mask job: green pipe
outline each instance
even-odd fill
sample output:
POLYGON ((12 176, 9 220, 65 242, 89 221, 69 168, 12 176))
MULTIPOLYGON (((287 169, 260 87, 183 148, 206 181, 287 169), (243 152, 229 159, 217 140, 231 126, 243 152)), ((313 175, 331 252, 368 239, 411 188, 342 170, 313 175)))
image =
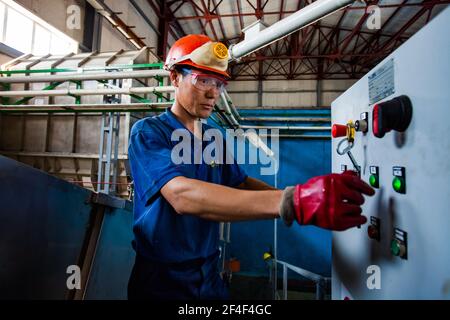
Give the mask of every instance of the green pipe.
MULTIPOLYGON (((75 81, 76 85, 77 90, 78 89, 82 89, 82 82, 80 81, 75 81)), ((77 96, 75 97, 76 99, 75 103, 78 105, 82 104, 81 103, 81 96, 77 96)))
POLYGON ((130 110, 114 108, 114 105, 111 105, 111 108, 99 109, 81 109, 83 108, 77 109, 76 108, 70 109, 56 109, 36 107, 31 108, 15 107, 0 107, 0 114, 7 113, 24 113, 28 114, 37 113, 88 113, 114 112, 164 112, 167 110, 164 108, 146 108, 144 107, 130 110))
POLYGON ((137 100, 142 103, 152 103, 152 101, 141 97, 137 95, 133 94, 130 94, 131 97, 137 100))
MULTIPOLYGON (((10 98, 8 97, 1 97, 2 104, 10 104, 10 98)), ((2 84, 3 87, 5 91, 10 91, 11 87, 11 84, 7 83, 8 84, 2 84)))
POLYGON ((79 72, 80 70, 85 71, 98 71, 107 70, 126 69, 130 69, 153 68, 162 68, 164 63, 152 63, 150 64, 142 64, 124 65, 110 66, 106 67, 88 68, 83 68, 71 69, 67 68, 55 69, 45 69, 23 70, 12 70, 0 71, 0 74, 8 75, 17 74, 23 74, 46 73, 51 73, 74 72, 79 72))
POLYGON ((220 127, 223 127, 223 124, 220 122, 219 124, 219 120, 216 120, 214 115, 212 115, 208 118, 210 119, 216 124, 220 127))
MULTIPOLYGON (((164 85, 163 80, 163 78, 159 76, 154 77, 156 78, 158 82, 158 86, 160 86, 160 87, 164 85)), ((157 98, 157 102, 163 102, 162 99, 162 97, 159 97, 157 98)), ((162 96, 162 94, 160 95, 162 96)))

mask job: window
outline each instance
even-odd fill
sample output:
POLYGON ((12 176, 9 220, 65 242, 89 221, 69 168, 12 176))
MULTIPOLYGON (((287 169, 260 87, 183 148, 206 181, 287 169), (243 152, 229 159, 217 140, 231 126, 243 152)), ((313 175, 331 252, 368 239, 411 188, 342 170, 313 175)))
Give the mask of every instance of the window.
POLYGON ((4 32, 5 14, 5 6, 1 1, 0 4, 0 42, 4 42, 4 32))
POLYGON ((51 53, 50 49, 51 33, 47 30, 40 26, 41 25, 36 24, 35 26, 35 30, 32 53, 35 55, 45 55, 51 53))
POLYGON ((31 48, 33 35, 33 21, 14 10, 8 7, 6 18, 7 16, 6 32, 5 43, 9 46, 15 49, 24 53, 31 52, 31 48))
POLYGON ((34 55, 41 56, 49 54, 62 55, 67 54, 72 52, 76 53, 78 49, 78 42, 77 42, 49 24, 24 8, 12 0, 0 0, 0 41, 13 48, 23 53, 31 53, 34 55))
POLYGON ((53 54, 64 54, 70 52, 71 52, 70 47, 70 43, 66 40, 53 34, 52 33, 51 41, 50 52, 53 54))

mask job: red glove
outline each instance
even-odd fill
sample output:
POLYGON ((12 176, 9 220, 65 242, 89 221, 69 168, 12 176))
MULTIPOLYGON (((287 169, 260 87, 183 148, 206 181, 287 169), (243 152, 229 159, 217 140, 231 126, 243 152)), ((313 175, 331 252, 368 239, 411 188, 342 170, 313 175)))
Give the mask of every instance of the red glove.
POLYGON ((364 198, 361 194, 372 195, 375 193, 374 189, 359 178, 355 172, 347 171, 342 174, 331 174, 312 178, 304 184, 293 187, 286 188, 281 204, 280 213, 286 224, 290 225, 294 219, 301 225, 315 225, 322 228, 340 231, 366 223, 367 219, 361 215, 362 210, 360 206, 364 203, 364 198))

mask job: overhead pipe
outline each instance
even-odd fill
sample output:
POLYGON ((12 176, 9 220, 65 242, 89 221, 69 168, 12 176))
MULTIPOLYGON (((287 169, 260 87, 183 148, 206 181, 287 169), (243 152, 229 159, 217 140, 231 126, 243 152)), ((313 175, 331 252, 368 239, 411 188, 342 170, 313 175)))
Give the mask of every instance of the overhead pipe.
MULTIPOLYGON (((118 112, 141 111, 151 111, 158 110, 162 108, 169 108, 174 102, 153 102, 149 103, 114 104, 72 104, 42 105, 0 105, 0 113, 17 112, 35 113, 50 112, 97 112, 114 111, 118 112)), ((160 92, 172 91, 175 87, 145 87, 143 88, 129 88, 136 89, 129 93, 127 89, 107 90, 85 90, 60 90, 22 91, 0 92, 0 94, 9 94, 9 96, 18 96, 22 97, 24 93, 35 96, 52 96, 67 95, 77 93, 81 95, 125 94, 136 93, 147 93, 146 91, 152 92, 156 91, 160 92), (163 88, 163 91, 159 88, 163 88), (157 88, 157 90, 152 89, 157 88)), ((231 127, 239 127, 239 123, 233 118, 228 116, 226 111, 216 107, 215 111, 217 115, 221 115, 221 119, 231 127)))
POLYGON ((76 96, 91 95, 105 95, 128 94, 142 94, 158 92, 173 92, 176 88, 172 86, 157 86, 155 87, 135 87, 129 88, 107 89, 72 89, 50 90, 21 91, 1 91, 0 96, 5 97, 19 97, 52 96, 68 96, 72 95, 76 96))
MULTIPOLYGON (((57 96, 68 96, 105 95, 128 94, 144 94, 158 92, 173 92, 176 88, 172 86, 159 86, 157 87, 142 87, 128 88, 106 89, 80 89, 48 90, 24 91, 4 91, 0 92, 0 96, 7 97, 20 97, 57 96)), ((93 105, 88 108, 83 108, 83 105, 59 105, 55 106, 49 105, 38 105, 18 106, 16 105, 0 106, 0 112, 16 111, 31 112, 46 110, 65 110, 69 111, 84 110, 121 109, 125 112, 127 108, 134 111, 144 109, 151 105, 156 105, 152 103, 135 103, 133 104, 123 105, 117 104, 93 105)), ((240 125, 229 111, 218 109, 219 111, 229 124, 233 127, 240 127, 240 125)), ((226 106, 228 101, 223 101, 226 106)))
POLYGON ((50 82, 73 81, 96 80, 130 79, 145 78, 155 77, 156 76, 167 77, 171 74, 167 71, 162 69, 157 69, 153 70, 132 71, 126 72, 113 72, 91 73, 85 73, 81 74, 77 73, 73 74, 49 75, 45 76, 32 76, 4 77, 0 77, 0 83, 9 83, 7 84, 16 83, 27 83, 50 82))
POLYGON ((245 40, 230 47, 229 52, 231 60, 235 60, 247 55, 289 35, 294 32, 319 20, 353 3, 356 0, 318 0, 291 15, 277 22, 271 26, 260 31, 253 32, 253 30, 249 30, 251 36, 245 37, 245 40))
POLYGON ((151 108, 167 108, 171 106, 173 102, 151 102, 147 103, 129 103, 125 104, 121 103, 115 104, 49 104, 17 105, 4 105, 0 104, 0 110, 8 111, 9 110, 17 111, 24 110, 31 110, 35 111, 44 110, 60 110, 58 109, 67 110, 78 110, 82 109, 91 110, 95 110, 114 109, 122 111, 128 108, 133 111, 138 110, 145 110, 151 108))

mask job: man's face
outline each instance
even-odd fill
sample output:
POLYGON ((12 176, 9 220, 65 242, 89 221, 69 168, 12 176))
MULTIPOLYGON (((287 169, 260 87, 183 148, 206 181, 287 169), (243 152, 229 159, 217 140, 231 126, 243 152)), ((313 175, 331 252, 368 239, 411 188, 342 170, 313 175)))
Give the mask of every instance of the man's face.
POLYGON ((184 71, 183 74, 177 73, 177 81, 172 81, 177 88, 176 97, 177 102, 193 117, 205 119, 211 115, 214 106, 220 95, 220 89, 215 86, 203 85, 202 86, 197 82, 207 83, 208 80, 217 80, 221 82, 220 80, 225 81, 225 79, 213 73, 201 70, 191 69, 192 73, 187 74, 184 71), (200 76, 197 75, 202 75, 211 76, 211 78, 200 76))

